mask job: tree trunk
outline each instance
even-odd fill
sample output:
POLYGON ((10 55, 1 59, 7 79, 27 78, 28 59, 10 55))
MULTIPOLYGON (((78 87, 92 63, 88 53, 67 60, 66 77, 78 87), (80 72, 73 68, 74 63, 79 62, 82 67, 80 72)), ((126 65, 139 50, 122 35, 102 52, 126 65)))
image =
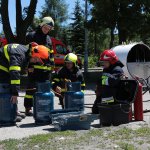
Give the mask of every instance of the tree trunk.
POLYGON ((119 31, 118 35, 119 39, 119 44, 121 44, 127 41, 127 35, 126 30, 119 28, 118 31, 119 31))
POLYGON ((17 37, 14 37, 10 24, 9 20, 8 7, 8 0, 2 0, 1 9, 1 13, 3 25, 3 29, 5 34, 5 36, 8 41, 8 43, 13 43, 17 42, 15 43, 25 44, 25 40, 26 32, 31 23, 32 23, 34 16, 37 3, 37 0, 31 0, 28 9, 27 17, 23 20, 22 13, 22 11, 21 0, 16 0, 16 29, 17 37))
POLYGON ((127 39, 127 34, 128 36, 127 32, 128 28, 127 30, 126 23, 126 19, 123 17, 125 13, 124 10, 125 12, 125 8, 123 7, 125 7, 122 1, 120 3, 120 9, 119 14, 120 12, 120 17, 118 19, 118 23, 117 21, 118 27, 118 32, 119 44, 121 44, 125 43, 127 39))
POLYGON ((22 12, 21 0, 16 0, 16 23, 17 39, 17 43, 25 44, 26 42, 26 32, 31 23, 32 23, 34 17, 37 1, 38 0, 31 0, 30 3, 28 10, 27 16, 23 21, 22 12))
POLYGON ((11 28, 9 20, 8 7, 8 0, 2 0, 1 3, 1 14, 3 26, 3 31, 4 29, 5 36, 9 44, 10 43, 14 43, 15 41, 15 39, 11 28))
POLYGON ((25 33, 24 28, 22 16, 22 11, 21 0, 16 0, 16 33, 17 35, 16 39, 17 43, 24 44, 25 42, 25 38, 24 31, 25 33))
POLYGON ((109 48, 112 48, 114 43, 114 28, 111 28, 111 38, 109 46, 109 48))
POLYGON ((97 54, 97 36, 96 29, 95 27, 94 36, 94 54, 97 54))

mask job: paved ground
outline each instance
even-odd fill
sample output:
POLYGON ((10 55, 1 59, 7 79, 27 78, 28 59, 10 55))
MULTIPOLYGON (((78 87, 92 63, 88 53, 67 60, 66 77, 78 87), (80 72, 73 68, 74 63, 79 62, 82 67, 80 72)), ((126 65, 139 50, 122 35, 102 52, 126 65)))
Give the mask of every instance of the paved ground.
MULTIPOLYGON (((0 128, 0 140, 3 140, 13 138, 17 139, 27 137, 31 135, 42 134, 48 133, 53 131, 53 126, 48 125, 44 126, 37 126, 34 124, 34 120, 33 117, 26 117, 22 122, 18 123, 17 122, 17 126, 9 127, 4 127, 0 128)), ((88 104, 92 104, 94 102, 95 98, 94 89, 94 85, 91 85, 91 84, 87 86, 88 88, 85 92, 85 103, 88 104)), ((144 97, 144 110, 150 110, 150 96, 148 92, 144 97)), ((144 114, 144 119, 146 122, 146 123, 150 124, 150 112, 144 114)), ((19 109, 20 111, 24 111, 23 102, 23 98, 19 98, 19 109)), ((55 96, 55 108, 60 108, 60 106, 58 104, 58 100, 55 96)), ((95 126, 99 124, 99 120, 95 120, 93 124, 96 128, 98 126, 95 126)), ((91 112, 91 109, 86 107, 85 112, 91 112)), ((22 96, 25 93, 21 93, 22 96)), ((92 127, 93 129, 93 126, 92 127)))

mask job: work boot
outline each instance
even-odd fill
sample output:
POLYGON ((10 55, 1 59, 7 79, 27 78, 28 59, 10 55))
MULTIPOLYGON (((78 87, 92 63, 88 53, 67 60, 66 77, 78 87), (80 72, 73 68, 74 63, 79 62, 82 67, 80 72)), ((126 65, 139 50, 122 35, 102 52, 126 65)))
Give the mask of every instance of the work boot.
POLYGON ((27 116, 23 113, 17 112, 17 116, 21 117, 23 119, 27 116))
POLYGON ((25 111, 25 115, 28 116, 33 116, 33 113, 31 108, 26 108, 25 111))
POLYGON ((17 116, 15 120, 15 122, 21 122, 22 120, 23 119, 19 116, 17 116))

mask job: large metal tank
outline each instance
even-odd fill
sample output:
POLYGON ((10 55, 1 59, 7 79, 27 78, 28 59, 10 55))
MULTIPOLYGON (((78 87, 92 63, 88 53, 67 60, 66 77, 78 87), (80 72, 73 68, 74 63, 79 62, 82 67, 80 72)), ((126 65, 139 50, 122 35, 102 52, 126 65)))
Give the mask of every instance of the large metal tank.
POLYGON ((146 79, 147 78, 150 76, 150 48, 146 45, 142 43, 132 43, 134 44, 124 45, 120 45, 113 48, 111 49, 114 50, 116 54, 119 58, 119 60, 123 63, 125 67, 123 68, 126 75, 130 77, 131 78, 135 77, 133 76, 138 76, 138 77, 146 79))

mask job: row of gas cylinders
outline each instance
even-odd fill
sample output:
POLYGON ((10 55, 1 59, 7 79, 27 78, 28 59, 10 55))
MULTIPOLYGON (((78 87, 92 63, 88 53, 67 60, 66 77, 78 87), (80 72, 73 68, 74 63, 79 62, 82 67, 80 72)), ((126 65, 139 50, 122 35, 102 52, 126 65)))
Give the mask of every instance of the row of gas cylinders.
MULTIPOLYGON (((33 107, 35 123, 38 124, 48 124, 52 122, 51 115, 53 114, 57 114, 70 112, 74 112, 83 113, 84 109, 84 95, 82 91, 81 93, 81 89, 80 82, 69 82, 66 84, 67 90, 67 92, 65 92, 64 99, 64 109, 54 109, 54 94, 51 90, 51 86, 50 82, 46 82, 42 83, 37 83, 37 91, 34 96, 34 105, 33 107)), ((13 124, 15 123, 16 113, 17 108, 16 104, 12 104, 10 101, 11 95, 9 89, 9 85, 5 84, 0 84, 0 124, 13 124)))
POLYGON ((71 112, 83 112, 84 110, 84 95, 82 91, 81 93, 81 89, 80 82, 70 82, 66 83, 67 91, 64 96, 64 109, 54 109, 54 94, 50 89, 50 83, 46 82, 48 83, 38 83, 37 89, 38 89, 34 97, 34 117, 36 124, 44 123, 46 122, 51 123, 52 120, 50 118, 51 115, 56 114, 71 112))

